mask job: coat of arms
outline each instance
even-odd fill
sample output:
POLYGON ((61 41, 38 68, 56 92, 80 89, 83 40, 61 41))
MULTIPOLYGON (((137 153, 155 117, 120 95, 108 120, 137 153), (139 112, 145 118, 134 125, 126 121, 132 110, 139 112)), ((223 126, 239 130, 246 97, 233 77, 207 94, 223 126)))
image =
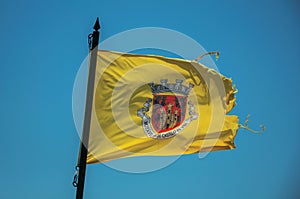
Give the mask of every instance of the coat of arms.
POLYGON ((168 79, 163 79, 160 84, 149 83, 150 88, 151 87, 153 98, 148 98, 145 103, 143 108, 138 109, 137 115, 142 118, 142 122, 143 128, 148 137, 151 137, 157 139, 163 139, 172 137, 176 135, 182 131, 192 120, 196 120, 198 116, 196 112, 194 112, 194 107, 191 101, 188 101, 188 97, 189 93, 193 87, 192 83, 187 86, 182 85, 183 80, 176 80, 176 83, 168 83, 168 79), (152 107, 152 119, 147 114, 150 110, 152 107), (189 116, 190 117, 186 118, 187 105, 189 106, 188 109, 189 116))

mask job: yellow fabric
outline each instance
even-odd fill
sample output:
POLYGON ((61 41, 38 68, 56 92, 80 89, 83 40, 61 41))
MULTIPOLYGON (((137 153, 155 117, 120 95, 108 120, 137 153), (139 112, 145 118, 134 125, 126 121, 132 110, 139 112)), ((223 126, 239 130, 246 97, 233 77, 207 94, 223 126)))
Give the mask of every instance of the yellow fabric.
MULTIPOLYGON (((229 149, 235 148, 234 139, 238 129, 238 117, 226 115, 235 105, 235 100, 234 93, 237 91, 232 87, 232 83, 231 79, 227 78, 213 70, 208 68, 197 62, 187 60, 148 55, 122 54, 122 53, 100 50, 98 53, 93 106, 89 142, 87 163, 98 163, 120 158, 135 156, 166 156, 195 153, 229 149), (193 103, 195 111, 198 115, 197 119, 190 122, 182 131, 172 138, 162 139, 155 139, 147 136, 142 126, 142 118, 137 115, 137 110, 143 107, 148 98, 154 98, 148 83, 153 82, 160 85, 160 79, 168 79, 168 83, 175 83, 176 79, 183 79, 183 85, 193 84, 194 86, 187 99, 193 103)), ((187 107, 185 118, 189 117, 187 107)), ((151 117, 151 106, 150 110, 147 114, 151 117)))

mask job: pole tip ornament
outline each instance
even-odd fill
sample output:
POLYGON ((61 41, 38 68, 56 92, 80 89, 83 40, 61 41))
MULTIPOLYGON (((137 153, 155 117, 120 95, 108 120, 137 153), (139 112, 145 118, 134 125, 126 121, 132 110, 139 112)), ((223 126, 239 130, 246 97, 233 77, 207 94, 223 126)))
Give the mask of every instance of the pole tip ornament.
POLYGON ((98 31, 101 27, 100 28, 99 18, 97 17, 95 24, 93 28, 94 28, 94 30, 98 31))

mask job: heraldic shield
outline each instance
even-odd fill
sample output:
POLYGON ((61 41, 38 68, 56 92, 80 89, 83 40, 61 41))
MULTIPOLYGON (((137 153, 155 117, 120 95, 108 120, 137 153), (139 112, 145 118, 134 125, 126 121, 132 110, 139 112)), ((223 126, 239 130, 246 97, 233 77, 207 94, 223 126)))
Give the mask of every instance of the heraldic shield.
POLYGON ((160 133, 164 132, 169 131, 181 125, 185 117, 187 100, 187 96, 165 95, 158 95, 154 94, 153 97, 153 102, 152 115, 151 122, 152 120, 152 125, 157 132, 160 133))
POLYGON ((158 139, 163 139, 172 137, 176 135, 182 131, 192 120, 196 120, 198 118, 198 114, 194 111, 194 107, 192 103, 188 101, 188 97, 189 93, 193 87, 192 83, 187 86, 182 85, 183 80, 176 80, 176 84, 168 83, 168 79, 163 79, 160 84, 148 83, 152 90, 153 98, 151 99, 149 98, 145 103, 143 108, 138 109, 137 115, 142 118, 142 122, 143 128, 147 136, 158 139), (187 109, 187 104, 188 106, 189 117, 185 120, 187 109), (150 118, 147 113, 151 110, 152 108, 152 117, 150 118))

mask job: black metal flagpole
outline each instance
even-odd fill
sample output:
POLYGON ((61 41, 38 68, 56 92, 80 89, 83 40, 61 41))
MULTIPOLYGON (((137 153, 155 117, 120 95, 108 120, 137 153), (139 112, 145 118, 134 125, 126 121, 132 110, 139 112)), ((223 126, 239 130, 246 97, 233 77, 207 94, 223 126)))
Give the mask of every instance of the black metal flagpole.
POLYGON ((94 89, 95 77, 96 70, 97 56, 99 37, 99 31, 100 27, 99 20, 98 17, 95 23, 93 33, 89 34, 88 39, 89 47, 90 51, 89 58, 89 67, 87 88, 86 99, 85 110, 84 121, 81 140, 77 166, 76 165, 76 170, 78 170, 78 183, 77 180, 77 174, 75 175, 73 183, 74 186, 77 187, 76 194, 76 199, 83 199, 84 186, 86 169, 86 163, 88 150, 88 146, 90 126, 92 109, 94 89))

